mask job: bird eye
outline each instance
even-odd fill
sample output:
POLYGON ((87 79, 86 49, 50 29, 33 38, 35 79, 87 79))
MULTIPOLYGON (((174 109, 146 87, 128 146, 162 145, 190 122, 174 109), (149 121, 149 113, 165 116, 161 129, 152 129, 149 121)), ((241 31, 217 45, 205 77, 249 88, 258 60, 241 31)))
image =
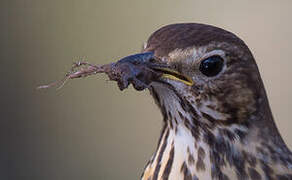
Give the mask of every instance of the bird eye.
POLYGON ((219 56, 211 56, 201 62, 199 69, 203 74, 209 77, 217 75, 222 69, 223 67, 223 59, 219 56))

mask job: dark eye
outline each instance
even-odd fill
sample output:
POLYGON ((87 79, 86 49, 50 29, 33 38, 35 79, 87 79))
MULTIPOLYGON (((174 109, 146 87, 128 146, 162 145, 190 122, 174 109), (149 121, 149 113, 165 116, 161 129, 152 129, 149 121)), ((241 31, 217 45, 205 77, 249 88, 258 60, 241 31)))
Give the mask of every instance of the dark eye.
POLYGON ((200 65, 199 70, 205 75, 209 77, 217 75, 222 69, 223 67, 223 59, 219 56, 212 56, 202 61, 200 65))

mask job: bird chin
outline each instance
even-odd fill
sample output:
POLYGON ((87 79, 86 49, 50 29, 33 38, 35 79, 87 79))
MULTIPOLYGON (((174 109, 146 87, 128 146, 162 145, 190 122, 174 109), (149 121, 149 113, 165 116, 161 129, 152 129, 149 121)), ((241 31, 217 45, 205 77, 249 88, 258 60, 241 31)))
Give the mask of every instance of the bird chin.
POLYGON ((178 96, 181 92, 182 94, 184 90, 189 87, 189 86, 182 82, 182 81, 170 79, 162 76, 158 79, 154 81, 150 84, 150 92, 153 89, 158 93, 164 94, 166 97, 168 96, 170 92, 175 92, 176 96, 178 96))

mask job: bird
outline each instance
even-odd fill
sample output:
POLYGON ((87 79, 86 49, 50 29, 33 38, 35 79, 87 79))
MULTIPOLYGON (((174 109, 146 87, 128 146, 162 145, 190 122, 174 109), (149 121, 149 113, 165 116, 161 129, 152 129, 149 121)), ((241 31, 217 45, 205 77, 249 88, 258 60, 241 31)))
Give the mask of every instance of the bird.
POLYGON ((127 57, 121 60, 116 64, 126 64, 128 71, 118 77, 124 79, 118 83, 121 89, 126 88, 130 82, 138 90, 148 89, 163 116, 163 124, 157 147, 144 169, 140 180, 285 180, 292 180, 292 154, 282 138, 275 124, 264 86, 255 60, 247 45, 238 37, 234 34, 221 28, 206 24, 192 23, 179 23, 164 26, 153 33, 147 41, 141 53, 127 57), (154 72, 159 74, 159 76, 148 75, 154 72))
POLYGON ((157 147, 152 156, 146 165, 141 176, 141 180, 292 180, 292 154, 282 138, 275 123, 264 86, 254 57, 245 42, 231 32, 211 25, 195 23, 180 23, 163 26, 151 35, 140 53, 125 57, 117 62, 98 67, 91 66, 91 69, 73 74, 69 78, 102 72, 106 73, 111 80, 117 81, 120 90, 125 90, 131 83, 137 91, 148 89, 161 112, 163 119, 163 123, 157 147))

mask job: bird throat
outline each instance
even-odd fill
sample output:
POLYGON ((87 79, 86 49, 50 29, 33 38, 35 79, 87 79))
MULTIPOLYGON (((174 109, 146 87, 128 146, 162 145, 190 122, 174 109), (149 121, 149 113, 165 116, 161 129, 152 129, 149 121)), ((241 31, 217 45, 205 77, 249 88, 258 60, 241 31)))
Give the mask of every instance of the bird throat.
POLYGON ((272 160, 272 156, 267 147, 271 147, 267 144, 264 148, 264 145, 252 140, 257 135, 249 134, 249 140, 246 139, 248 129, 244 126, 239 126, 238 124, 230 125, 226 128, 223 126, 217 126, 213 127, 199 120, 200 118, 204 118, 197 108, 190 103, 194 101, 189 100, 187 105, 183 98, 179 96, 175 89, 170 90, 158 83, 153 85, 150 91, 156 102, 160 108, 163 115, 164 123, 155 153, 148 162, 142 175, 142 180, 177 180, 220 179, 224 180, 239 179, 262 179, 280 176, 281 171, 288 172, 281 169, 283 164, 272 160), (277 167, 278 175, 271 171, 271 166, 277 167))
MULTIPOLYGON (((174 88, 172 91, 160 84, 154 84, 152 89, 150 91, 161 110, 164 119, 164 123, 159 140, 157 148, 147 165, 142 176, 142 180, 173 179, 191 179, 189 180, 198 179, 212 179, 211 168, 212 170, 210 155, 210 145, 205 141, 213 141, 208 139, 207 136, 204 138, 200 128, 205 128, 198 124, 194 123, 191 119, 198 118, 198 113, 194 112, 198 110, 190 104, 183 104, 183 100, 178 94, 174 88)), ((209 135, 214 132, 209 131, 209 135)))

